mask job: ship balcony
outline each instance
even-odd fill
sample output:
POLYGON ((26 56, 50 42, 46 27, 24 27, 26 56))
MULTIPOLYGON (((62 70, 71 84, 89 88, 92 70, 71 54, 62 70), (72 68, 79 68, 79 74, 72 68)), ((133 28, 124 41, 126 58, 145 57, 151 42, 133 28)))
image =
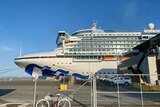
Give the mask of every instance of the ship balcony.
POLYGON ((98 62, 103 60, 101 59, 81 59, 73 58, 73 61, 78 62, 82 62, 80 61, 84 62, 87 61, 88 62, 89 61, 93 62, 94 61, 98 61, 98 62))
POLYGON ((66 51, 65 56, 101 56, 108 55, 112 55, 116 56, 117 55, 121 55, 123 52, 109 51, 96 51, 90 52, 92 51, 88 52, 90 51, 86 52, 67 52, 66 51))
MULTIPOLYGON (((77 50, 81 51, 82 50, 88 50, 89 49, 90 50, 103 49, 131 49, 136 45, 132 46, 123 46, 116 48, 118 47, 110 47, 112 46, 108 47, 107 46, 101 47, 80 47, 68 48, 65 49, 74 49, 75 51, 73 52, 79 52, 75 50, 77 50)), ((89 51, 89 52, 90 52, 91 51, 89 51)))
POLYGON ((104 39, 97 39, 87 40, 89 39, 85 40, 87 39, 83 39, 81 40, 87 42, 90 41, 96 41, 94 42, 99 41, 139 41, 141 39, 123 39, 125 38, 121 39, 108 39, 102 38, 104 39))

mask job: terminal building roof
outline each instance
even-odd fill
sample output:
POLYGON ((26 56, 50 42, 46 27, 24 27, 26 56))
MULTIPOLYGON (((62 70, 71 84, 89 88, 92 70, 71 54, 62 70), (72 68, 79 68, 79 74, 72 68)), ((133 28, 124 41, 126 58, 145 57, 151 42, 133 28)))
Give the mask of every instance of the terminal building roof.
POLYGON ((139 53, 143 53, 151 49, 156 48, 156 46, 160 46, 160 34, 157 34, 157 35, 146 41, 138 45, 131 50, 133 51, 128 51, 126 54, 125 52, 123 56, 130 56, 135 55, 139 53))

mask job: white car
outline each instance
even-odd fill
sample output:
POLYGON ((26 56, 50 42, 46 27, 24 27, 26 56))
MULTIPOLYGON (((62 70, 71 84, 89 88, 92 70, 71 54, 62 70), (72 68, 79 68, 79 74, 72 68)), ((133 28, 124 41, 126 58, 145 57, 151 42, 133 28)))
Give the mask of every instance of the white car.
POLYGON ((115 76, 110 76, 106 78, 103 78, 103 81, 111 82, 109 81, 112 80, 114 77, 115 79, 115 76))
POLYGON ((112 85, 116 84, 120 84, 121 85, 122 84, 127 85, 131 85, 132 83, 131 78, 129 77, 116 77, 114 78, 109 80, 110 84, 112 85))

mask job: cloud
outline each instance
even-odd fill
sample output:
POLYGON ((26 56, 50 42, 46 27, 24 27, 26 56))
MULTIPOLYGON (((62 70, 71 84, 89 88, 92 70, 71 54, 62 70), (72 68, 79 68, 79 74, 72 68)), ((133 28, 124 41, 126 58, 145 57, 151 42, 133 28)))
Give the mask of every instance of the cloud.
POLYGON ((0 45, 0 51, 14 51, 16 50, 12 48, 7 46, 0 45))
POLYGON ((132 1, 128 3, 125 7, 124 16, 123 14, 124 20, 125 21, 131 21, 132 17, 133 19, 136 13, 137 9, 136 6, 137 8, 136 3, 135 1, 132 1))

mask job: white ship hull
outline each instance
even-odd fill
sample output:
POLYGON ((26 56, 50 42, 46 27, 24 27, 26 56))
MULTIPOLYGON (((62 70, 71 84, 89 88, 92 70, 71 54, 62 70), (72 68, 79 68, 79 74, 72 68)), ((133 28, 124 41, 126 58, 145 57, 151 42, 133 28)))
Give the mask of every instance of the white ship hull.
MULTIPOLYGON (((108 72, 106 71, 109 70, 111 71, 107 73, 116 73, 117 71, 117 62, 115 61, 111 61, 95 60, 78 60, 74 58, 67 58, 63 57, 65 58, 45 58, 29 59, 21 59, 20 61, 16 61, 16 64, 21 67, 21 68, 25 70, 28 65, 35 64, 42 67, 48 67, 53 71, 57 71, 59 69, 66 70, 64 71, 69 71, 69 75, 72 75, 74 73, 82 74, 82 75, 86 76, 90 75, 89 76, 96 73, 96 72, 104 74, 108 72)), ((33 70, 32 76, 36 77, 37 76, 43 76, 41 70, 42 69, 36 69, 36 66, 33 70)))

